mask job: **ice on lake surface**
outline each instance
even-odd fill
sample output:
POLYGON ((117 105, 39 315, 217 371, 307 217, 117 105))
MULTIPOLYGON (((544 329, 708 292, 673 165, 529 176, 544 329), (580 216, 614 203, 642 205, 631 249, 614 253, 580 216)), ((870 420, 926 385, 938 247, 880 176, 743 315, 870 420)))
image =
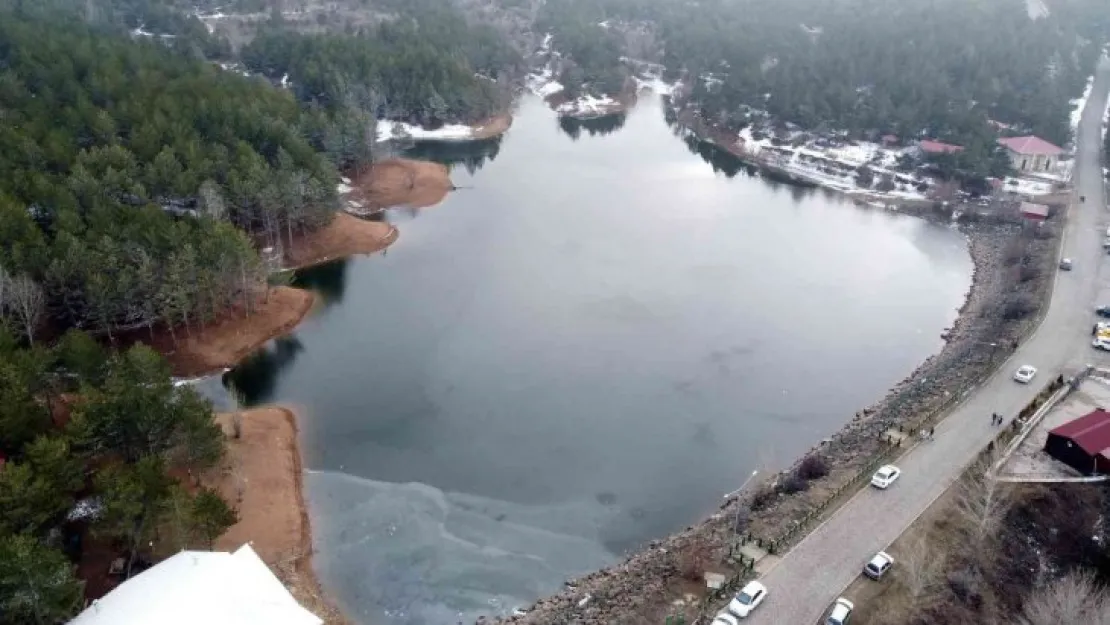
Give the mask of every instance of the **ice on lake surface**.
POLYGON ((616 511, 595 501, 532 506, 442 491, 423 484, 396 484, 369 480, 339 472, 305 471, 305 481, 314 537, 314 567, 332 596, 344 596, 343 612, 357 622, 414 625, 470 625, 480 615, 508 614, 514 607, 524 607, 567 580, 566 571, 591 572, 618 559, 603 547, 597 532, 616 511))

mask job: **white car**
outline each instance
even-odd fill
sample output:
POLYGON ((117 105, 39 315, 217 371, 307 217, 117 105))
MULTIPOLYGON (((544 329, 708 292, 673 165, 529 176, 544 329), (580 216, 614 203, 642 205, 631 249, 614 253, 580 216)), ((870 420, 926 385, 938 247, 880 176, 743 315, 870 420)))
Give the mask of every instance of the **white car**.
POLYGON ((764 585, 757 581, 751 581, 744 586, 741 590, 730 602, 727 608, 727 612, 739 618, 745 618, 764 601, 768 593, 767 589, 764 585))
POLYGON ((1106 351, 1110 351, 1110 337, 1099 335, 1092 343, 1092 348, 1098 349, 1106 351))
POLYGON ((876 471, 871 480, 871 485, 880 489, 885 489, 900 477, 901 472, 899 468, 893 465, 884 465, 876 471))
POLYGON ((852 613, 854 609, 854 604, 850 601, 840 596, 834 603, 825 622, 825 625, 848 625, 852 613))
POLYGON ((739 619, 735 616, 726 611, 722 611, 716 615, 714 619, 710 625, 739 625, 739 619))
POLYGON ((1037 372, 1036 368, 1030 365, 1021 365, 1014 374, 1014 380, 1020 383, 1028 383, 1033 379, 1037 372))
POLYGON ((865 565, 863 571, 866 576, 874 580, 878 580, 894 565, 894 560, 887 552, 880 551, 865 565))

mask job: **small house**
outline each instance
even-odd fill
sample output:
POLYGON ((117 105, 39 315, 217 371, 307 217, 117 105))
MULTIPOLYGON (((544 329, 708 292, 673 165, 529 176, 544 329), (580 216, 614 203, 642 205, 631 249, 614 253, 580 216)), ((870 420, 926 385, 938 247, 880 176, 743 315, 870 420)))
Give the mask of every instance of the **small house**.
POLYGON ((1002 138, 997 141, 1005 150, 1014 169, 1023 173, 1050 172, 1055 169, 1064 150, 1061 148, 1035 136, 1027 136, 1002 138))
POLYGON ((1110 474, 1110 412, 1098 409, 1081 417, 1057 427, 1049 432, 1044 449, 1050 456, 1086 475, 1101 474, 1110 474))
POLYGON ((918 142, 917 147, 922 154, 953 154, 961 152, 965 149, 961 146, 927 139, 923 139, 918 142))
POLYGON ((1020 212, 1023 218, 1036 222, 1044 222, 1049 217, 1049 209, 1047 205, 1028 202, 1020 202, 1020 212))

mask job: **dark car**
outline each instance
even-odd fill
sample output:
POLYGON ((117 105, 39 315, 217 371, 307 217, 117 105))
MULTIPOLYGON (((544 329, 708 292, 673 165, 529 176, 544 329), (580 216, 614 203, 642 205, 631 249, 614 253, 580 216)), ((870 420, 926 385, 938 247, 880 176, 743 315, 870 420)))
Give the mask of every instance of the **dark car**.
POLYGON ((1110 306, 1100 306, 1095 309, 1095 311, 1098 316, 1110 318, 1110 306))

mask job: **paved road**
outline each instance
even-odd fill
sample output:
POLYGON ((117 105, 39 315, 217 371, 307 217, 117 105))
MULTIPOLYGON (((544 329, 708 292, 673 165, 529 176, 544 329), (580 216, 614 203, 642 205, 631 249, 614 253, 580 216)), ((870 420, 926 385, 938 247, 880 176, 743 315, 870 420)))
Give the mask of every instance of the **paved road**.
POLYGON ((1110 62, 1103 62, 1081 122, 1075 177, 1077 195, 1086 195, 1086 201, 1072 209, 1065 232, 1064 255, 1075 260, 1075 270, 1058 274, 1049 310, 1041 326, 1004 366, 937 427, 935 442, 920 445, 898 461, 904 476, 886 492, 865 488, 810 534, 761 578, 769 590, 768 598, 747 621, 753 625, 813 625, 842 590, 853 581, 871 555, 892 543, 924 510, 958 478, 963 469, 998 431, 989 423, 992 411, 1014 416, 1051 377, 1106 358, 1095 354, 1089 344, 1095 299, 1106 293, 1102 267, 1107 258, 1100 246, 1107 224, 1100 158, 1102 116, 1110 86, 1110 62), (1017 384, 1011 378, 1013 370, 1026 363, 1039 367, 1040 372, 1032 385, 1017 384))

